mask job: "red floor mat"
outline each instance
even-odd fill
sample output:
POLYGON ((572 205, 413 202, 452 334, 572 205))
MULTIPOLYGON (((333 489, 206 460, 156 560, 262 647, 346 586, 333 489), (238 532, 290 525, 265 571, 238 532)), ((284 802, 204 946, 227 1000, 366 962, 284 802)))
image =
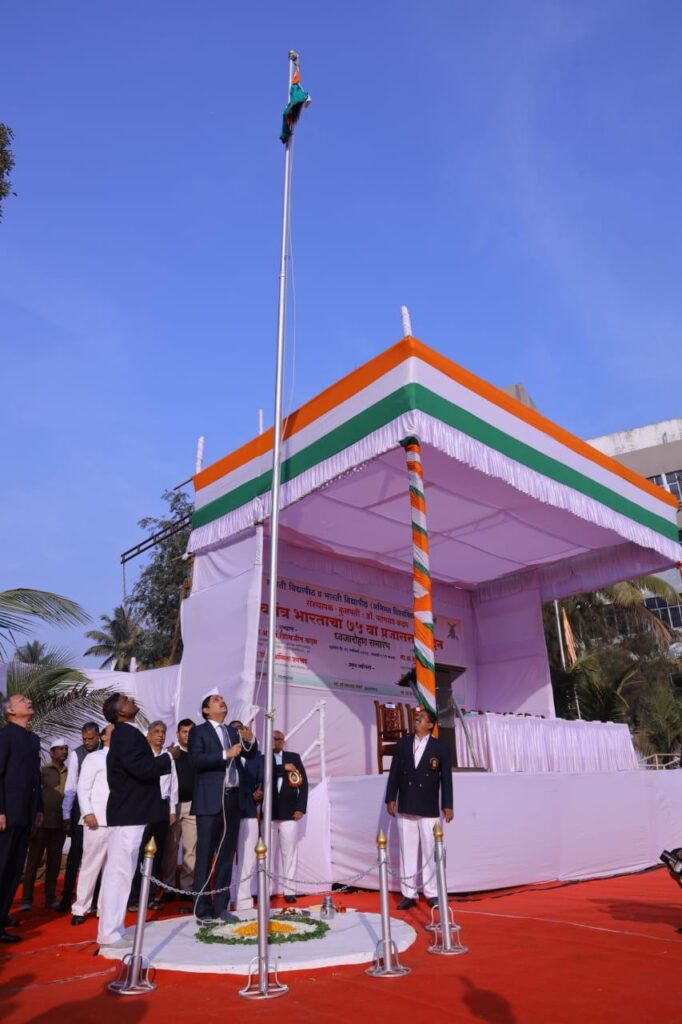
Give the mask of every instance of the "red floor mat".
MULTIPOLYGON (((108 993, 105 986, 117 973, 118 966, 95 956, 95 921, 74 929, 66 917, 37 910, 25 915, 18 933, 25 939, 20 945, 0 949, 0 1018, 10 1024, 132 1024, 175 1020, 222 1024, 235 1011, 256 1024, 282 1014, 297 1024, 370 1020, 371 1024, 413 1024, 428 1015, 448 1024, 483 1021, 492 1024, 588 1024, 606 1021, 611 1014, 619 1024, 672 1024, 682 1017, 682 936, 675 930, 682 925, 682 894, 663 869, 649 873, 570 885, 491 894, 452 904, 470 953, 458 958, 437 958, 426 953, 429 937, 421 928, 428 916, 422 905, 405 916, 419 931, 418 941, 401 958, 413 971, 408 977, 382 980, 369 978, 361 965, 285 974, 291 992, 280 1000, 248 1004, 237 995, 243 981, 238 977, 157 972, 158 990, 143 997, 118 997, 108 993)), ((366 893, 335 898, 365 910, 378 911, 378 895, 366 893)), ((174 913, 172 903, 162 916, 174 913)))

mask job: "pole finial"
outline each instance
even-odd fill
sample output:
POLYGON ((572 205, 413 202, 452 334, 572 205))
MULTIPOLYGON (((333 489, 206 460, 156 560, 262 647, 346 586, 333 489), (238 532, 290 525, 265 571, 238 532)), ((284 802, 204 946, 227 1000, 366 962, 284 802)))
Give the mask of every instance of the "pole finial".
POLYGON ((380 829, 377 835, 376 843, 379 849, 386 849, 387 845, 387 838, 383 830, 384 829, 380 829))
POLYGON ((265 859, 267 851, 267 847, 262 837, 259 837, 258 841, 256 845, 255 850, 257 860, 261 861, 265 859))
POLYGON ((295 63, 298 62, 299 56, 297 52, 292 49, 291 48, 288 55, 290 60, 295 63))
POLYGON ((438 821, 433 825, 433 830, 434 838, 435 842, 443 842, 443 832, 442 827, 440 821, 438 821))
POLYGON ((156 854, 157 850, 157 845, 153 836, 152 836, 149 841, 144 848, 144 858, 148 858, 153 859, 156 854))

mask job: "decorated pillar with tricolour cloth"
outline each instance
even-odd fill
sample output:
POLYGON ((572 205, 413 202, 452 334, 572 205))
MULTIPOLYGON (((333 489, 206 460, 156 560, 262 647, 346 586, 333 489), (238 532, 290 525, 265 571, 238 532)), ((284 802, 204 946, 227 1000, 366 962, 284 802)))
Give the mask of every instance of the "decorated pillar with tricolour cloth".
POLYGON ((417 696, 421 705, 436 714, 435 653, 429 551, 425 497, 420 443, 417 437, 407 437, 401 443, 406 453, 411 511, 413 600, 414 618, 414 649, 417 696))

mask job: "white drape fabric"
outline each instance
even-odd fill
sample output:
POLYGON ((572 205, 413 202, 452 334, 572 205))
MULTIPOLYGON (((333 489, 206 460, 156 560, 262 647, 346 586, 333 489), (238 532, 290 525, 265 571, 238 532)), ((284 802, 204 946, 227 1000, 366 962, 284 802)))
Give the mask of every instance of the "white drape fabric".
MULTIPOLYGON (((682 771, 636 771, 629 772, 510 774, 463 773, 454 775, 454 821, 443 825, 447 855, 447 876, 449 892, 466 892, 555 880, 575 880, 637 871, 656 864, 662 849, 682 846, 682 771)), ((388 834, 392 889, 398 890, 399 859, 397 826, 384 809, 386 777, 332 779, 312 791, 299 844, 298 878, 314 881, 343 881, 367 869, 377 859, 376 836, 380 827, 388 834), (329 823, 324 829, 324 803, 329 823)), ((379 889, 376 868, 352 884, 379 889)), ((299 891, 318 892, 329 886, 314 884, 299 891)))
MULTIPOLYGON (((494 772, 606 772, 637 769, 638 763, 627 724, 575 721, 495 714, 474 715, 466 715, 466 722, 480 766, 494 772)), ((462 724, 459 720, 456 724, 457 750, 459 767, 474 767, 474 762, 465 739, 462 724)))

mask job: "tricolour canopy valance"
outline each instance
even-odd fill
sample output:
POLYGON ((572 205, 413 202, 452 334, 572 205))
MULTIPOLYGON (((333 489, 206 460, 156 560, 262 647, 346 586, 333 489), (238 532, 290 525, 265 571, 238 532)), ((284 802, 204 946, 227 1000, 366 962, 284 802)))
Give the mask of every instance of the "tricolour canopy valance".
MULTIPOLYGON (((519 575, 531 574, 546 598, 665 568, 681 560, 674 497, 410 336, 331 386, 290 416, 286 424, 282 471, 282 534, 289 543, 409 573, 412 566, 409 498, 402 440, 413 435, 421 441, 433 578, 478 592, 519 584, 519 575)), ((273 433, 271 429, 195 476, 196 502, 189 550, 199 552, 218 545, 269 517, 273 433)))

